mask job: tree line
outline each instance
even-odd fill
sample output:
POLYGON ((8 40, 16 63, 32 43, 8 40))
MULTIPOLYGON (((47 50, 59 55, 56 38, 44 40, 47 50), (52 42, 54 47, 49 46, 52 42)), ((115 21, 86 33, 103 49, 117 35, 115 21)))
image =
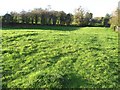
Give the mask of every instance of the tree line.
POLYGON ((93 19, 93 13, 89 12, 90 11, 86 11, 81 7, 80 7, 76 9, 74 14, 70 13, 66 13, 63 11, 58 11, 46 9, 38 8, 35 9, 30 11, 24 11, 24 10, 19 13, 17 12, 10 12, 10 14, 8 14, 8 13, 3 16, 2 17, 2 23, 5 24, 22 24, 27 25, 25 24, 30 24, 34 25, 32 24, 39 25, 37 24, 44 25, 64 25, 69 26, 69 25, 86 26, 102 26, 109 27, 110 25, 109 20, 111 19, 111 15, 107 14, 106 15, 105 17, 94 17, 93 19))
POLYGON ((3 23, 14 24, 18 23, 25 24, 34 24, 49 25, 58 25, 56 24, 63 25, 69 25, 71 24, 73 19, 73 15, 69 13, 67 14, 63 11, 53 11, 55 10, 49 11, 48 9, 44 9, 38 8, 39 9, 35 9, 31 11, 25 12, 27 11, 23 11, 19 13, 15 12, 11 12, 10 14, 6 14, 2 17, 2 21, 3 23))

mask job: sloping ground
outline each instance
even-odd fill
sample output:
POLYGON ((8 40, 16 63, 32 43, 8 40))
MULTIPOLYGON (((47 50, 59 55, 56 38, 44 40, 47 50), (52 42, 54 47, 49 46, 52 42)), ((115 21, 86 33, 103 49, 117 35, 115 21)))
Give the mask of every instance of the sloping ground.
POLYGON ((110 29, 108 28, 89 28, 85 27, 87 28, 80 28, 76 30, 69 31, 69 30, 64 31, 56 30, 16 30, 3 30, 2 33, 3 38, 2 42, 3 68, 3 79, 2 77, 3 83, 3 87, 6 88, 67 88, 65 87, 74 88, 116 88, 120 87, 120 84, 118 78, 118 34, 110 29))

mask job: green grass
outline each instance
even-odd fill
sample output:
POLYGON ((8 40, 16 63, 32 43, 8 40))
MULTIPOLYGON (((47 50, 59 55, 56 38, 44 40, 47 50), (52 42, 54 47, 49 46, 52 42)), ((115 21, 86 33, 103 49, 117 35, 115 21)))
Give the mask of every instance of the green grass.
POLYGON ((49 29, 45 30, 39 29, 22 29, 6 30, 2 30, 2 42, 3 74, 2 83, 4 88, 68 88, 66 87, 73 88, 119 88, 120 84, 118 80, 118 33, 114 32, 111 29, 107 28, 99 28, 101 27, 93 28, 94 27, 78 28, 70 29, 71 27, 67 28, 66 26, 66 31, 62 29, 64 27, 60 27, 62 28, 60 29, 53 30, 49 29))

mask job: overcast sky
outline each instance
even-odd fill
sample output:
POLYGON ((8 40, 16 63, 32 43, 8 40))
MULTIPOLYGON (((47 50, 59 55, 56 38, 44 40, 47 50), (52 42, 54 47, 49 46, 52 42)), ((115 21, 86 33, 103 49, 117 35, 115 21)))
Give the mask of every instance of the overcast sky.
POLYGON ((8 12, 8 13, 12 11, 16 11, 19 12, 23 10, 27 11, 30 10, 34 9, 35 8, 43 8, 43 9, 47 7, 49 5, 51 5, 51 10, 56 10, 60 11, 62 10, 66 12, 67 13, 73 13, 76 7, 77 9, 80 5, 81 6, 86 9, 93 13, 94 17, 99 16, 105 16, 106 13, 111 13, 116 9, 118 5, 118 1, 120 1, 120 0, 0 0, 0 15, 3 15, 8 12))

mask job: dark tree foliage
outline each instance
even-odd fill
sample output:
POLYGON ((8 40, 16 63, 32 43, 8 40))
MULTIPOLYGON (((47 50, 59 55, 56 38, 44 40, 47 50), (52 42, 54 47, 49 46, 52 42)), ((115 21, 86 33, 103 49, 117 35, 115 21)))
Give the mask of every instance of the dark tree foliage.
POLYGON ((2 19, 3 24, 4 23, 8 23, 8 24, 12 22, 13 21, 13 17, 9 14, 5 14, 2 19))
POLYGON ((111 15, 107 14, 106 15, 103 19, 103 25, 106 27, 110 27, 110 25, 109 21, 111 17, 111 15))
POLYGON ((66 21, 65 16, 66 18, 66 13, 64 11, 60 11, 62 12, 59 12, 59 15, 60 25, 65 25, 66 21))
POLYGON ((66 24, 66 25, 70 25, 72 23, 73 19, 73 15, 69 13, 70 14, 67 14, 65 18, 66 24))
POLYGON ((59 18, 58 13, 60 12, 55 11, 51 11, 51 19, 52 23, 50 24, 55 25, 57 24, 58 16, 59 18))

